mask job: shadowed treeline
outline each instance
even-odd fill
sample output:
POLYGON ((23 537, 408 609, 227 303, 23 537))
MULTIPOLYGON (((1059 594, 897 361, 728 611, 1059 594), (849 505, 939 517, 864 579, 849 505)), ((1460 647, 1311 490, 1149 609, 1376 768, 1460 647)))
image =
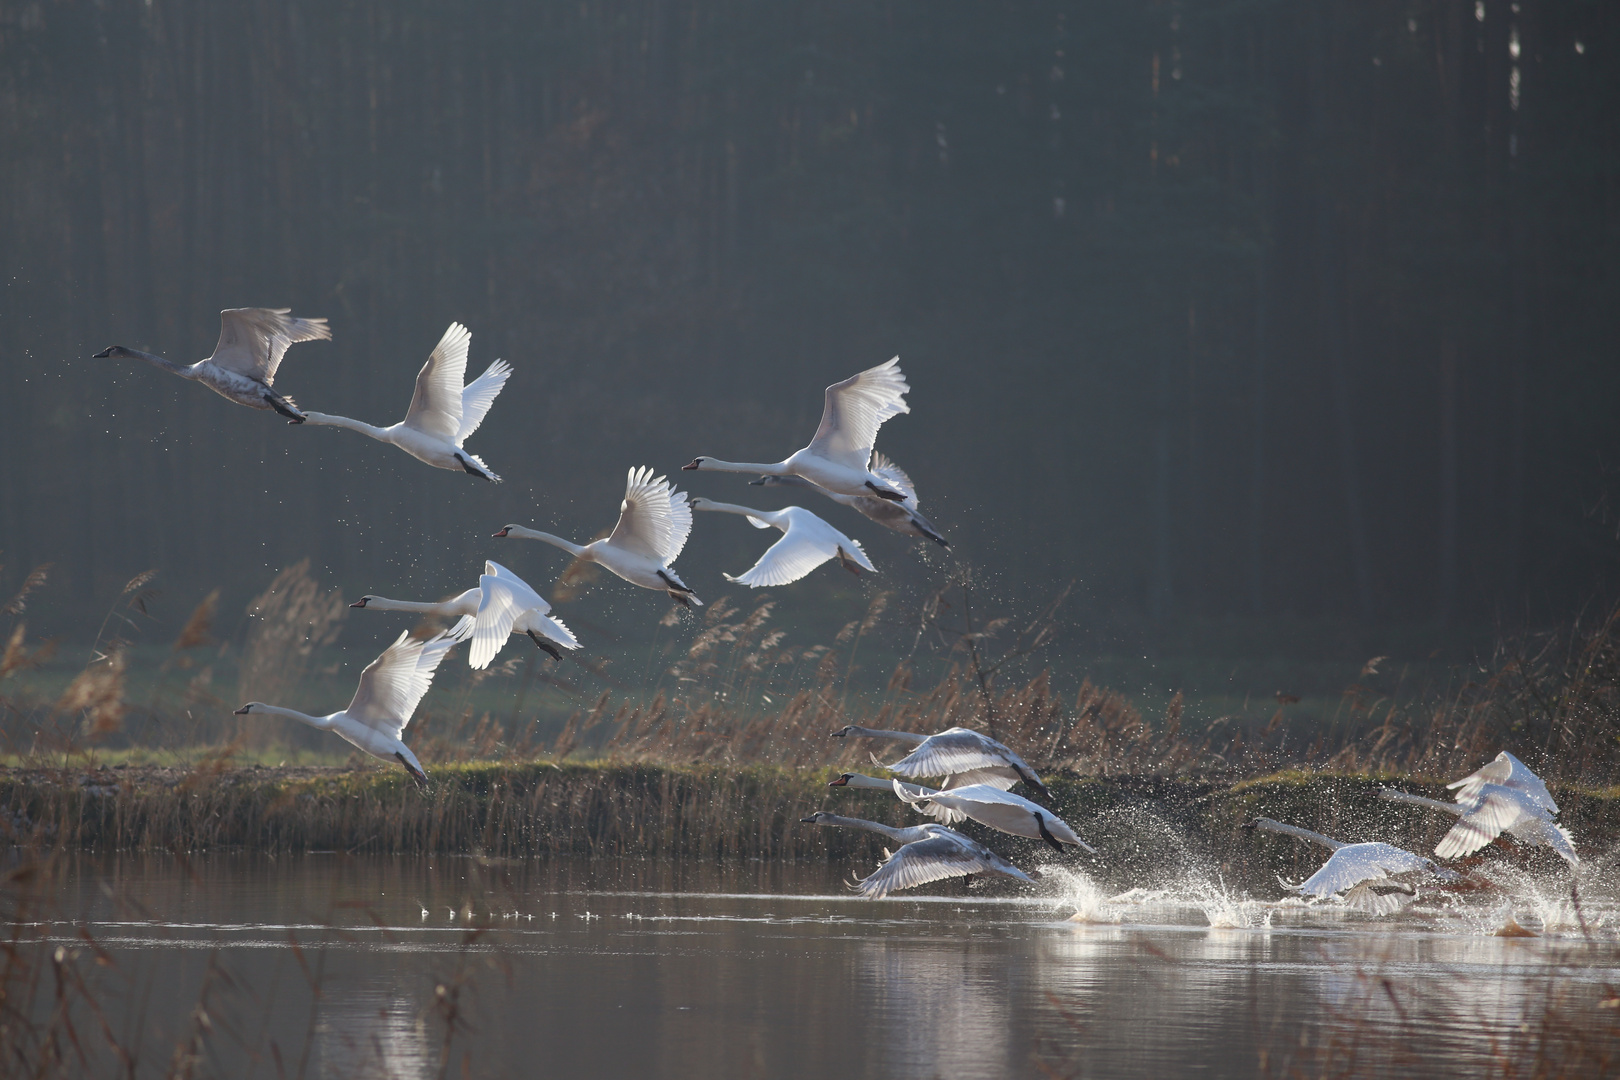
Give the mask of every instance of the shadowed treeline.
MULTIPOLYGON (((1614 411, 1615 92, 1620 18, 1610 6, 1572 2, 1016 4, 819 1, 792 6, 623 0, 587 3, 0 2, 0 542, 13 566, 56 560, 76 597, 105 596, 149 565, 201 594, 223 581, 233 610, 274 571, 309 553, 342 587, 440 595, 490 553, 489 531, 513 520, 587 536, 609 525, 629 464, 672 470, 699 452, 774 460, 809 436, 826 383, 901 353, 915 410, 882 433, 962 558, 999 566, 1012 593, 1080 575, 1095 616, 1262 614, 1416 620, 1562 614, 1613 575, 1614 411), (473 370, 502 355, 517 369, 475 447, 510 483, 494 489, 337 431, 293 430, 148 369, 87 358, 114 341, 190 361, 209 353, 221 307, 250 304, 331 317, 334 342, 295 347, 277 383, 306 406, 387 423, 402 416, 414 372, 451 318, 473 328, 473 370)), ((702 522, 687 558, 700 595, 751 557, 747 533, 702 522)), ((892 568, 903 548, 882 537, 874 555, 892 568)))

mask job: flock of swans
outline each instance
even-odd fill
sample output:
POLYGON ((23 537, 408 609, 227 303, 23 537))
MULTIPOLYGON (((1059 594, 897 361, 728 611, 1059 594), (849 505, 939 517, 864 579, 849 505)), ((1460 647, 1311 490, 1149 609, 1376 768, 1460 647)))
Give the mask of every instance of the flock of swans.
MULTIPOLYGON (((1050 802, 1050 793, 1033 768, 1008 747, 974 730, 957 727, 931 735, 848 725, 832 736, 893 739, 915 744, 902 759, 881 766, 896 779, 844 772, 829 786, 890 791, 907 807, 935 820, 906 828, 819 811, 803 823, 870 830, 897 842, 875 872, 854 884, 860 895, 872 898, 946 878, 995 873, 1029 883, 1032 874, 950 826, 967 819, 1006 834, 1042 841, 1056 851, 1096 851, 1048 807, 1010 791, 1019 782, 1050 802), (938 789, 907 781, 940 777, 938 789)), ((513 372, 497 359, 475 381, 464 383, 472 334, 453 322, 419 371, 405 419, 381 428, 350 418, 301 409, 272 385, 289 346, 332 337, 325 319, 292 317, 289 309, 244 308, 221 311, 221 334, 212 356, 189 366, 118 345, 94 354, 98 358, 134 358, 206 386, 235 403, 284 415, 290 423, 347 428, 398 447, 426 464, 500 483, 500 477, 466 447, 513 372)), ((457 620, 449 629, 418 641, 405 632, 364 669, 348 708, 322 717, 256 701, 241 706, 237 715, 276 714, 331 732, 371 756, 400 763, 419 784, 427 781, 425 769, 401 739, 438 666, 456 644, 469 642, 469 666, 487 668, 512 634, 521 634, 556 659, 581 644, 539 593, 509 569, 488 560, 476 586, 440 603, 398 600, 367 594, 351 608, 429 614, 457 620)), ((703 604, 672 567, 690 536, 693 509, 741 515, 756 527, 784 533, 747 572, 726 579, 750 587, 780 586, 801 579, 829 560, 856 574, 877 570, 858 542, 802 506, 770 511, 688 496, 648 467, 630 468, 617 522, 610 536, 583 545, 517 524, 505 525, 494 537, 540 540, 687 607, 703 604)), ((755 474, 754 484, 809 488, 892 530, 949 546, 921 511, 909 476, 873 448, 881 424, 908 409, 903 396, 910 390, 895 358, 826 388, 821 422, 810 444, 777 463, 738 463, 700 455, 682 469, 755 474)), ((1579 862, 1569 832, 1553 820, 1559 809, 1545 786, 1521 761, 1504 751, 1491 763, 1449 786, 1457 792, 1452 804, 1386 788, 1383 799, 1441 810, 1459 819, 1434 850, 1441 860, 1470 855, 1505 833, 1527 844, 1548 846, 1573 865, 1579 862)), ((1392 914, 1414 901, 1419 885, 1459 877, 1427 858, 1385 843, 1343 843, 1322 834, 1262 817, 1245 827, 1290 835, 1326 847, 1332 854, 1316 874, 1287 888, 1303 897, 1337 900, 1371 914, 1392 914)))

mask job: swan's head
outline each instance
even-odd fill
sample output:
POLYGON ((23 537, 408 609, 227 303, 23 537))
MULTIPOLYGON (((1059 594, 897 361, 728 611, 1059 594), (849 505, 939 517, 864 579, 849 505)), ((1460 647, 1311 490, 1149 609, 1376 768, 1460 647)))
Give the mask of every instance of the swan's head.
POLYGON ((828 786, 838 787, 843 786, 848 786, 854 775, 850 773, 844 773, 829 783, 828 786))
POLYGON ((830 737, 845 737, 851 734, 854 730, 854 725, 847 725, 844 727, 830 733, 830 737))
POLYGON ((510 530, 516 526, 510 525, 503 526, 500 530, 493 534, 493 537, 498 538, 504 538, 508 536, 510 530))
POLYGON ((1243 830, 1252 832, 1256 830, 1258 826, 1258 818, 1244 823, 1241 827, 1243 830))
POLYGON ((349 605, 350 608, 366 608, 369 602, 379 598, 372 595, 365 595, 355 602, 349 605))
POLYGON ((93 355, 93 358, 129 358, 134 355, 125 347, 115 345, 101 351, 93 355))
POLYGON ((704 499, 696 497, 688 497, 687 502, 688 506, 693 509, 704 509, 704 499))
POLYGON ((262 708, 264 703, 256 702, 251 702, 246 704, 234 711, 234 715, 249 715, 257 707, 262 708))
POLYGON ((703 457, 697 457, 690 463, 682 467, 682 471, 695 471, 700 470, 707 459, 703 457))
POLYGON ((801 819, 801 823, 820 824, 826 819, 830 819, 836 816, 829 812, 823 811, 818 811, 807 817, 801 819))

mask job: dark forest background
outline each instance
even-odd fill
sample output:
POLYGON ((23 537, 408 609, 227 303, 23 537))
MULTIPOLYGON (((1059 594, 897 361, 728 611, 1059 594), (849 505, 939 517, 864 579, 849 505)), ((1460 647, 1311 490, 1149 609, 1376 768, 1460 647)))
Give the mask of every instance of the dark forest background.
MULTIPOLYGON (((549 550, 486 539, 510 520, 585 538, 612 523, 627 467, 648 462, 706 495, 769 499, 736 478, 674 473, 695 454, 774 461, 809 439, 826 384, 899 354, 914 391, 878 443, 917 480, 926 510, 1009 604, 1078 577, 1087 619, 1450 625, 1561 618, 1615 586, 1619 545, 1620 5, 1536 0, 963 3, 950 0, 455 2, 448 0, 0 0, 0 581, 50 559, 59 595, 92 619, 134 573, 155 566, 183 599, 217 586, 241 601, 305 555, 332 584, 403 597, 459 591, 488 555, 542 583, 562 568, 549 550), (149 368, 88 358, 114 342, 192 362, 211 352, 222 306, 282 306, 331 319, 334 341, 293 347, 276 384, 306 407, 389 424, 404 414, 415 372, 452 318, 473 328, 472 373, 503 356, 517 372, 471 446, 509 481, 496 489, 347 432, 292 428, 149 368)), ((747 527, 701 515, 682 567, 699 594, 719 594, 764 546, 747 527)), ((814 505, 904 579, 937 578, 947 564, 827 503, 814 505)), ((854 587, 826 569, 799 587, 807 605, 854 587)), ((623 587, 611 601, 646 622, 665 602, 623 587)))

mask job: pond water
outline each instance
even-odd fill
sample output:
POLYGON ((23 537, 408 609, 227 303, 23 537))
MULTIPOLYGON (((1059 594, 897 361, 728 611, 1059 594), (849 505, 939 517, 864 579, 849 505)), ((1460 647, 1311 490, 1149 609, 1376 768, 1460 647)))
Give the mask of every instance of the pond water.
POLYGON ((277 859, 244 856, 75 858, 61 878, 46 946, 82 975, 112 1034, 152 1076, 168 1070, 177 1042, 194 1046, 206 1074, 233 1076, 863 1077, 1244 1076, 1331 1072, 1518 1076, 1539 1057, 1577 1052, 1576 1069, 1620 1051, 1615 992, 1620 975, 1614 904, 1594 899, 1576 909, 1522 885, 1514 901, 1518 920, 1539 937, 1493 937, 1507 914, 1500 897, 1438 898, 1394 919, 1370 920, 1335 907, 1231 901, 1209 886, 1101 897, 1080 874, 1050 872, 1036 895, 955 885, 932 896, 864 902, 841 890, 836 866, 699 865, 607 860, 524 862, 313 855, 277 859))

